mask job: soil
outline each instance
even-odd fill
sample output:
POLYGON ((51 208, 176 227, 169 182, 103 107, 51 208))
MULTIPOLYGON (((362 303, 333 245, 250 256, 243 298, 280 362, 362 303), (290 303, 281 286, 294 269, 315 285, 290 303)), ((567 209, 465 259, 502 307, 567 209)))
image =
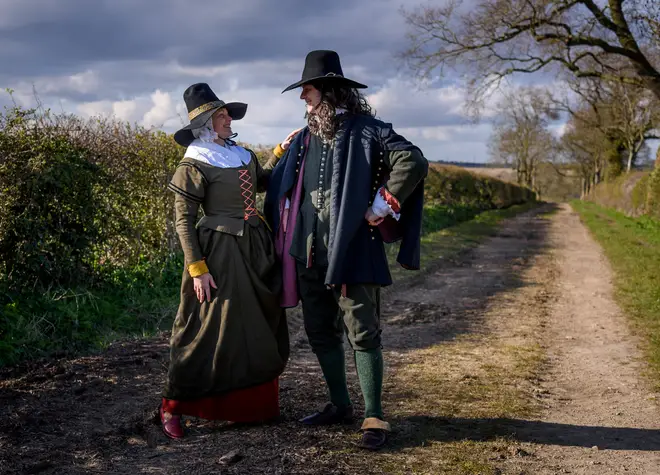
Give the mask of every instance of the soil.
MULTIPOLYGON (((290 314, 293 353, 281 382, 282 417, 265 424, 245 425, 185 419, 186 438, 172 442, 161 433, 157 412, 168 361, 168 335, 117 342, 99 354, 39 361, 0 370, 0 472, 10 474, 330 474, 377 473, 654 474, 660 472, 660 412, 647 379, 638 343, 613 297, 612 273, 601 251, 570 207, 562 204, 551 217, 541 214, 550 208, 523 214, 504 223, 496 236, 456 259, 440 259, 418 274, 384 291, 383 331, 387 371, 383 402, 395 430, 389 448, 381 454, 366 453, 356 448, 360 420, 351 425, 318 429, 304 428, 296 421, 324 404, 327 396, 318 366, 304 338, 299 311, 290 314), (463 379, 480 378, 469 370, 471 358, 488 358, 489 345, 533 339, 544 355, 539 374, 520 382, 515 392, 527 407, 536 408, 531 417, 486 418, 457 412, 439 420, 428 417, 427 406, 410 397, 411 389, 399 381, 415 381, 409 374, 410 365, 432 348, 451 349, 451 345, 464 339, 483 344, 478 351, 449 354, 447 364, 463 360, 463 379), (470 471, 451 464, 434 469, 433 452, 419 452, 427 469, 407 468, 411 451, 430 442, 417 434, 421 422, 437 426, 435 442, 441 445, 468 439, 481 445, 505 436, 513 449, 489 462, 489 471, 470 471)), ((359 386, 351 367, 348 385, 360 411, 359 386)))

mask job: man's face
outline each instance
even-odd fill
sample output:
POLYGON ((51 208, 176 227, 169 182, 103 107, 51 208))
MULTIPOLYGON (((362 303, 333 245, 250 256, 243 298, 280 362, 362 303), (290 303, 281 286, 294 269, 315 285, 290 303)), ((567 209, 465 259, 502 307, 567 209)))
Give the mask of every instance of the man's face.
POLYGON ((313 86, 309 84, 303 86, 301 94, 300 99, 305 101, 306 105, 306 109, 307 113, 311 113, 316 106, 321 102, 321 92, 313 86))
POLYGON ((231 136, 232 132, 231 125, 232 119, 229 115, 226 109, 222 108, 215 112, 212 120, 213 128, 220 138, 225 139, 231 136))

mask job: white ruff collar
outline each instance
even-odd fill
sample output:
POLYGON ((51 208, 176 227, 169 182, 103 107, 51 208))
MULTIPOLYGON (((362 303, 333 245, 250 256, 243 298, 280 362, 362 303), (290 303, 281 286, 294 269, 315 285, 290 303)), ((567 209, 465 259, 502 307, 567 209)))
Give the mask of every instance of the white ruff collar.
POLYGON ((191 158, 219 168, 237 168, 250 162, 251 158, 251 153, 242 147, 236 145, 232 146, 222 146, 214 142, 206 142, 196 138, 187 148, 184 157, 191 158))

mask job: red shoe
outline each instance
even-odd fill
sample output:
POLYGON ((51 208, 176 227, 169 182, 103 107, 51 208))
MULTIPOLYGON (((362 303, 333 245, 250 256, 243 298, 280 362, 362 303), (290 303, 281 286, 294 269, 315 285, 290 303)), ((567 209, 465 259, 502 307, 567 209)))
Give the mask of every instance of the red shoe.
POLYGON ((165 413, 163 410, 162 405, 160 408, 160 415, 162 426, 163 431, 166 436, 172 439, 178 439, 183 438, 184 434, 181 425, 181 417, 177 415, 170 415, 168 420, 165 419, 165 413))

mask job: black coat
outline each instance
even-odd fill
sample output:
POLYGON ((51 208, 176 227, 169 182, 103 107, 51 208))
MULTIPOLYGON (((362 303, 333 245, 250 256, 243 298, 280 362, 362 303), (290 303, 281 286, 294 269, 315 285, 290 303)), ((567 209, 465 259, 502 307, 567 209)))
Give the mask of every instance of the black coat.
MULTIPOLYGON (((375 190, 383 184, 375 171, 378 163, 383 163, 385 152, 419 149, 404 138, 393 131, 391 125, 369 116, 353 115, 343 121, 337 133, 334 147, 331 198, 330 234, 328 248, 328 266, 325 283, 337 285, 348 284, 369 284, 390 285, 392 282, 381 233, 367 224, 364 215, 375 195, 375 190)), ((288 196, 294 185, 302 156, 302 146, 309 131, 306 127, 295 139, 272 173, 265 201, 264 210, 267 219, 275 233, 280 225, 279 204, 283 196, 288 196)), ((397 262, 409 269, 420 269, 420 243, 423 202, 423 179, 401 205, 401 216, 398 224, 401 234, 401 241, 397 262)))

